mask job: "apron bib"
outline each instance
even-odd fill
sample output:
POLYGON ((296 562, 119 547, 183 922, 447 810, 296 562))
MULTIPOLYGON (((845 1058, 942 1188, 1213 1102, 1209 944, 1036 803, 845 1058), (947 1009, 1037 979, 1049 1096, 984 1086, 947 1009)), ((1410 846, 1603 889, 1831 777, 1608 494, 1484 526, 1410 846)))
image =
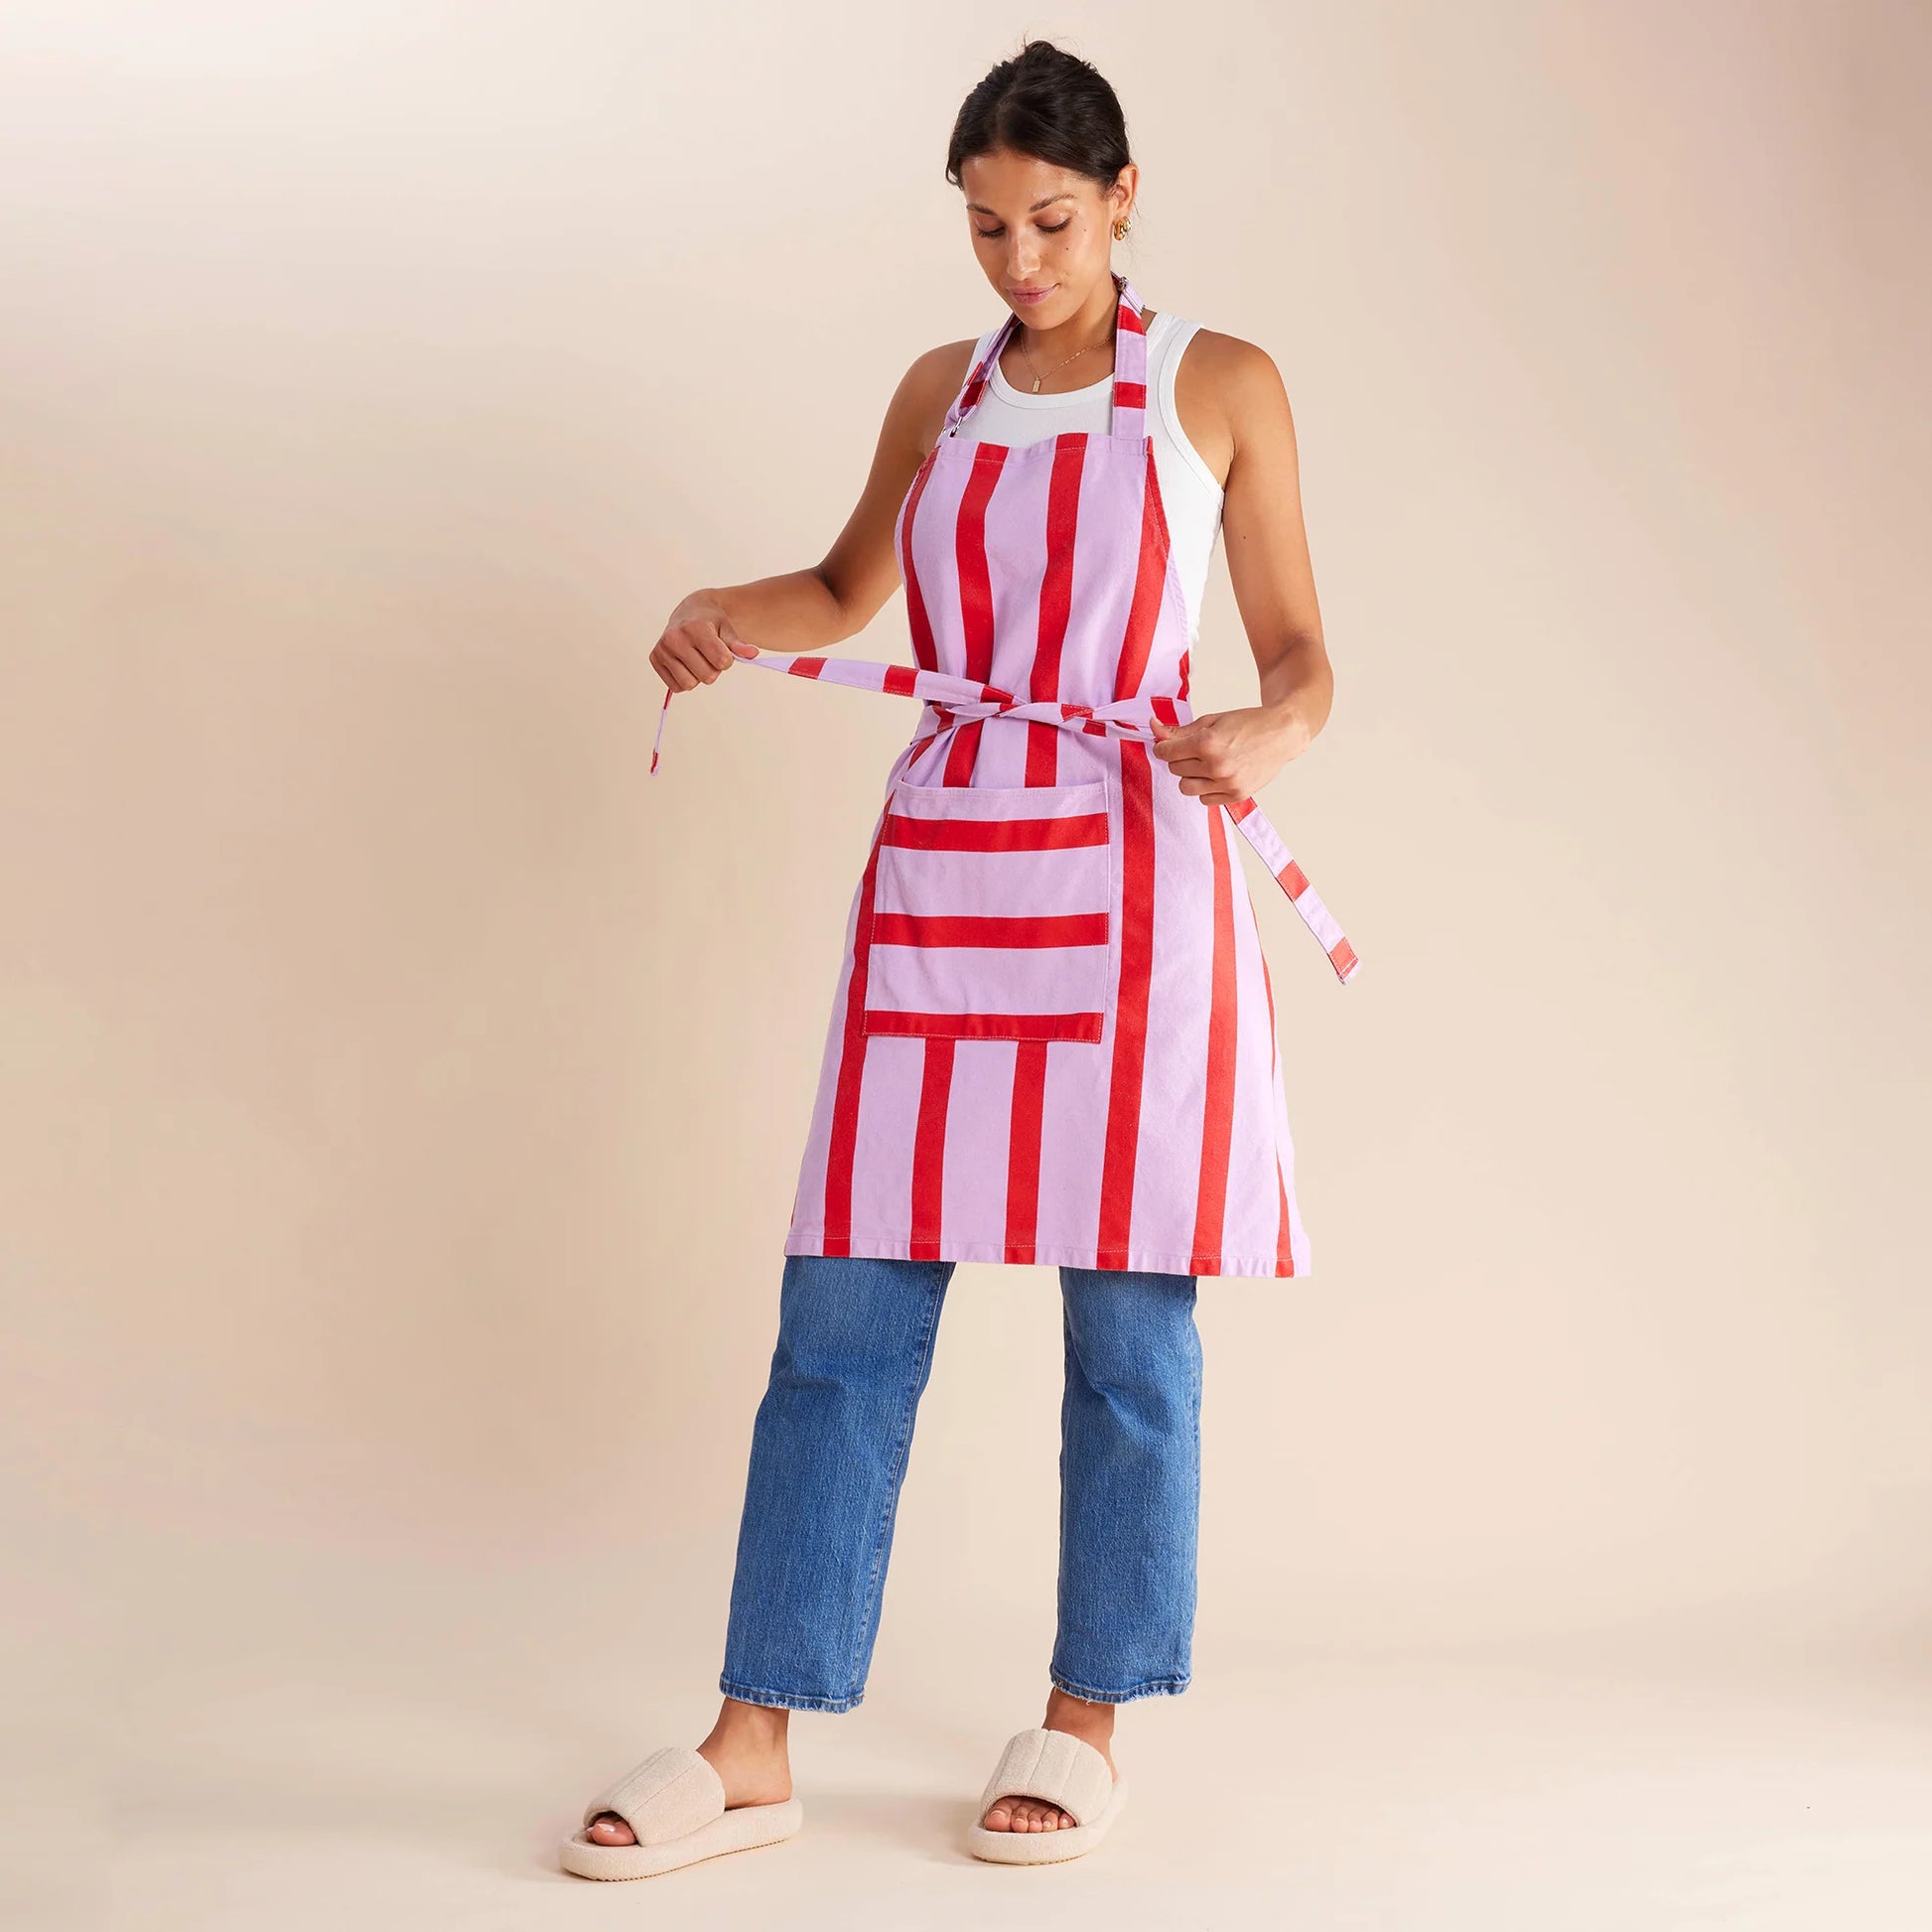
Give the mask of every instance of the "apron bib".
POLYGON ((1360 962, 1258 804, 1202 805, 1151 752, 1152 720, 1187 724, 1187 625, 1146 424, 1146 340, 1138 295, 1119 275, 1110 433, 1071 432, 1021 447, 958 438, 1019 319, 1010 314, 958 392, 895 521, 915 665, 764 651, 737 663, 924 701, 916 733, 893 764, 853 904, 784 1252, 1273 1277, 1308 1275, 1268 972, 1243 875, 1226 836, 1230 820, 1260 856, 1346 984, 1360 962))

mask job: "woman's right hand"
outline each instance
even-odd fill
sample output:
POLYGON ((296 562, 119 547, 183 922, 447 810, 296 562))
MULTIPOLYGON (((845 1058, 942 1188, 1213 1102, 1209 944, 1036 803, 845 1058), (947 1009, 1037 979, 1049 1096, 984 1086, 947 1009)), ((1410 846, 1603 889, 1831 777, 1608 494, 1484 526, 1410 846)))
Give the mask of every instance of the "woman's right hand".
POLYGON ((756 656, 758 648, 739 637, 721 604, 698 592, 679 603, 650 654, 650 662, 671 691, 686 691, 715 681, 736 657, 756 656))

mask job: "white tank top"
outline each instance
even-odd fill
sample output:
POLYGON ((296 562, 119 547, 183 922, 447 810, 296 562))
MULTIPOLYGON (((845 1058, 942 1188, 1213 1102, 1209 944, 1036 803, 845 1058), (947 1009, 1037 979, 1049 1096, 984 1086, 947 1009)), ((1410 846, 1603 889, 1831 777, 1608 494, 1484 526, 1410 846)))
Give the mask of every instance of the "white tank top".
MULTIPOLYGON (((1174 373, 1187 342, 1201 325, 1162 309, 1148 326, 1148 423, 1176 571, 1184 592, 1190 643, 1198 643, 1200 614, 1208 570, 1220 528, 1223 493, 1203 459, 1183 434, 1174 405, 1174 373)), ((1111 372, 1081 389, 1037 395, 1013 387, 997 363, 977 407, 963 420, 959 438, 1019 447, 1068 431, 1108 431, 1111 372)), ((998 325, 977 340, 968 367, 975 365, 990 345, 998 325)))

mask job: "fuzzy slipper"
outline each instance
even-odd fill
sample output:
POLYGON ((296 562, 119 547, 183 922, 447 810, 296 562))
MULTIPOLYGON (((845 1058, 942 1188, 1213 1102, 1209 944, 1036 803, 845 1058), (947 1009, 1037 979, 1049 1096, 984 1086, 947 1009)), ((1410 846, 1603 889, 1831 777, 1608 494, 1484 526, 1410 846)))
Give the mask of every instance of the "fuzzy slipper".
POLYGON ((593 1879, 624 1879, 655 1875, 713 1856, 768 1845, 793 1836, 803 1825, 803 1808, 796 1797, 781 1803, 726 1809, 724 1788, 714 1767, 696 1749, 671 1745, 653 1753, 589 1802, 581 1824, 586 1829, 600 1813, 613 1812, 624 1820, 635 1836, 635 1845, 610 1846, 588 1841, 582 1828, 561 1846, 562 1869, 593 1879))
POLYGON ((1016 1733, 1008 1742, 983 1792, 967 1846, 975 1857, 992 1862, 1026 1864, 1065 1861, 1085 1855, 1100 1842, 1127 1801, 1126 1779, 1110 1771, 1106 1758, 1097 1748, 1067 1733, 1035 1726, 1016 1733), (1048 1831, 994 1831, 978 1823, 1000 1797, 1033 1797, 1061 1809, 1076 1821, 1074 1826, 1048 1831))

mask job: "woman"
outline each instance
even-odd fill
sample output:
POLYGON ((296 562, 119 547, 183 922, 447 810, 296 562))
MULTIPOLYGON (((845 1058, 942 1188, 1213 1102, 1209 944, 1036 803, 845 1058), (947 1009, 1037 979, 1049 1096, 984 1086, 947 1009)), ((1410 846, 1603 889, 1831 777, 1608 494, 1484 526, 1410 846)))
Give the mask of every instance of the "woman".
POLYGON ((744 662, 925 700, 914 737, 896 762, 857 891, 789 1230, 771 1377, 756 1418, 715 1725, 699 1746, 660 1749, 591 1802, 563 1863, 589 1877, 636 1876, 789 1836, 803 1821, 786 1760, 791 1710, 849 1711, 863 1696, 909 1442, 947 1283, 959 1259, 1060 1267, 1066 1341, 1058 1625, 1042 1722, 1011 1738, 988 1781, 968 1842, 978 1857, 1027 1863, 1080 1856, 1104 1835, 1126 1796, 1110 1750, 1116 1704, 1187 1688, 1194 1606, 1200 1376, 1196 1277, 1307 1274, 1266 966, 1228 826, 1255 843, 1346 980, 1355 956, 1251 798, 1327 720, 1332 686, 1302 524, 1292 416, 1275 366, 1260 348, 1144 307, 1109 255, 1128 232, 1139 179, 1115 93, 1089 65, 1035 41, 972 91, 953 129, 946 175, 964 194, 971 248, 1010 312, 996 331, 921 355, 892 399, 864 494, 823 565, 684 599, 651 653, 669 700, 744 662), (1261 677, 1259 704, 1190 720, 1186 665, 1217 528, 1261 677), (903 579, 916 668, 800 656, 861 630, 903 579))

